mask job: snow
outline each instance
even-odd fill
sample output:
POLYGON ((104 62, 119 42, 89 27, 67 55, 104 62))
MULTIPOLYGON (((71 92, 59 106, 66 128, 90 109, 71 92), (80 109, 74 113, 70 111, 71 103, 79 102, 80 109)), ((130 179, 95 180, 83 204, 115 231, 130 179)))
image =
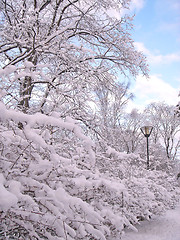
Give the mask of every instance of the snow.
POLYGON ((5 180, 4 176, 2 175, 4 174, 0 174, 0 211, 6 211, 12 207, 18 202, 18 198, 13 194, 6 189, 3 184, 4 184, 5 180))
POLYGON ((128 230, 122 238, 121 240, 180 240, 180 204, 176 209, 170 210, 169 210, 162 216, 155 217, 149 221, 145 221, 141 222, 139 226, 137 226, 138 232, 134 232, 130 230, 128 230))

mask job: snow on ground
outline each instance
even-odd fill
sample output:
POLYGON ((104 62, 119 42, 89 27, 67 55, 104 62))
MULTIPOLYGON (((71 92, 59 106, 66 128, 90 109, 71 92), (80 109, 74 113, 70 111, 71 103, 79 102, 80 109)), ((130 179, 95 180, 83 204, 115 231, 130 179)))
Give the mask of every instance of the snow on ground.
POLYGON ((140 223, 141 224, 137 226, 138 232, 135 232, 131 230, 127 230, 125 234, 122 238, 122 240, 180 240, 180 204, 176 209, 170 210, 169 210, 162 216, 155 217, 149 221, 145 221, 140 223))

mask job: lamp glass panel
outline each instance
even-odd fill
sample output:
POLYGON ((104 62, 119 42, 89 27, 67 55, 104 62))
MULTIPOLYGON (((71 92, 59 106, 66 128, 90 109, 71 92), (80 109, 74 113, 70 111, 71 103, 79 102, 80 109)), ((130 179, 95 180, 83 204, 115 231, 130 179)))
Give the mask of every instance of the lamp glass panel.
POLYGON ((149 135, 150 130, 149 132, 149 126, 145 126, 145 134, 148 135, 149 135))
POLYGON ((142 131, 145 136, 150 136, 151 132, 153 127, 151 126, 145 126, 141 128, 142 131))

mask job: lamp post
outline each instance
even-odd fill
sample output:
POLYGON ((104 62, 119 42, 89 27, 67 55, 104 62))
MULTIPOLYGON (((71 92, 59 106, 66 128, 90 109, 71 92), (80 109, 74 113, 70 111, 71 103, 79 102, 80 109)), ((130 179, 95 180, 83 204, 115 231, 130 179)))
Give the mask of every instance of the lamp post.
POLYGON ((144 136, 146 137, 147 141, 147 169, 151 168, 150 167, 149 164, 149 146, 148 139, 153 129, 153 127, 151 126, 145 126, 140 128, 144 136))

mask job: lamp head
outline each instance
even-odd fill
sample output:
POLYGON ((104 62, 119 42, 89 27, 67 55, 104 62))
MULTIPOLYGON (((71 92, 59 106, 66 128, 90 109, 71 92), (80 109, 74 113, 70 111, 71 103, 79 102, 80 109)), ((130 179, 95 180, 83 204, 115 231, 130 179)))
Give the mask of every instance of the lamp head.
POLYGON ((151 126, 144 126, 140 128, 142 132, 145 137, 149 137, 152 131, 153 127, 151 126))

